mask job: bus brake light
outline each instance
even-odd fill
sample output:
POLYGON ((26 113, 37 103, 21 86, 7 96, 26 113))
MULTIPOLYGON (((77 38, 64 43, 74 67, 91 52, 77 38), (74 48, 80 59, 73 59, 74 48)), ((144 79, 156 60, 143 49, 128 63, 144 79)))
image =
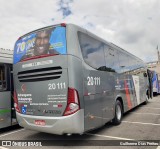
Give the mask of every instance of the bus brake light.
POLYGON ((18 100, 16 91, 14 91, 14 106, 16 110, 16 111, 20 113, 20 110, 18 106, 18 100))
POLYGON ((76 90, 72 88, 68 88, 68 99, 67 106, 63 115, 65 116, 70 115, 78 111, 80 108, 79 98, 77 90, 76 90))
POLYGON ((66 23, 61 23, 61 25, 62 27, 66 27, 66 23))

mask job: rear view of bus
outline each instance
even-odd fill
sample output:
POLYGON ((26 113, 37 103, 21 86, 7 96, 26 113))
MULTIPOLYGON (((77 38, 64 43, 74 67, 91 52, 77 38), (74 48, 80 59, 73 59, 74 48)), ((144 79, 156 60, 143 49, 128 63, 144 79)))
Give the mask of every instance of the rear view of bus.
POLYGON ((34 130, 56 134, 75 133, 79 133, 79 134, 84 132, 84 113, 83 106, 80 100, 82 90, 81 71, 81 61, 77 57, 67 52, 75 49, 68 49, 67 40, 65 40, 69 38, 67 32, 67 25, 63 24, 58 25, 40 29, 30 33, 23 36, 18 39, 15 45, 14 52, 14 68, 13 68, 15 88, 14 93, 14 99, 18 123, 23 127, 34 130), (76 82, 73 82, 75 76, 78 76, 76 82))

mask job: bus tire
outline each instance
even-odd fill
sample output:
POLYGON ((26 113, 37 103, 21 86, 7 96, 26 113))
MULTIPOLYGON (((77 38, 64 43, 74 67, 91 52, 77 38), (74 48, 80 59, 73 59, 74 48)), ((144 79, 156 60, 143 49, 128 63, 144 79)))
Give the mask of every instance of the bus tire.
POLYGON ((119 125, 121 122, 123 115, 123 111, 121 102, 118 100, 117 99, 115 106, 115 116, 112 121, 114 125, 119 125))
POLYGON ((144 103, 145 105, 149 102, 149 98, 147 94, 146 95, 146 101, 144 103))

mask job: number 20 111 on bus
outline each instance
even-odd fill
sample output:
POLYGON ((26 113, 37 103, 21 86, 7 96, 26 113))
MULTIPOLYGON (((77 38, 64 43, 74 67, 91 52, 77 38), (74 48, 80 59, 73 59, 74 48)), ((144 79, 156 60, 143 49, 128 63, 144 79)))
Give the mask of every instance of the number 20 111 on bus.
POLYGON ((92 77, 88 76, 87 79, 87 84, 88 86, 95 85, 100 85, 100 77, 92 77))
POLYGON ((48 84, 48 90, 62 89, 65 89, 66 87, 66 85, 64 81, 63 83, 59 83, 55 84, 57 83, 52 83, 48 84))

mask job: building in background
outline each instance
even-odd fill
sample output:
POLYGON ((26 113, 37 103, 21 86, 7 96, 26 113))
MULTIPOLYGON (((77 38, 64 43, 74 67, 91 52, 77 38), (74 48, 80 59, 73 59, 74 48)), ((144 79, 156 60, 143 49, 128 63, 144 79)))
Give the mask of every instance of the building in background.
POLYGON ((4 63, 13 63, 13 50, 8 49, 0 48, 0 61, 4 63))

